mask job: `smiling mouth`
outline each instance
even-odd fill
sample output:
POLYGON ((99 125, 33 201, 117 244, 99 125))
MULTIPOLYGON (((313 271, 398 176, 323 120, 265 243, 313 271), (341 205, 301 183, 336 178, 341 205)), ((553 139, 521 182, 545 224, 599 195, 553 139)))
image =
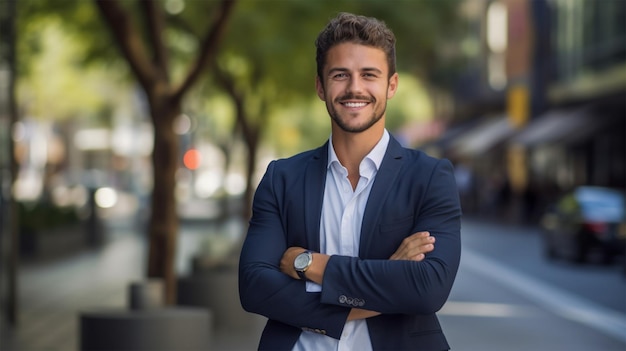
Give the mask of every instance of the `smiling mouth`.
POLYGON ((349 108, 360 108, 365 106, 369 103, 367 102, 342 102, 341 104, 349 108))

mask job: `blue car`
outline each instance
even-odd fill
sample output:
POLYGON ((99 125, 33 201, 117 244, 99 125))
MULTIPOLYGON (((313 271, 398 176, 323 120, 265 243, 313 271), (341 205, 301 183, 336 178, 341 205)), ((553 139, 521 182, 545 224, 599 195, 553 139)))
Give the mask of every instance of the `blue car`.
POLYGON ((593 253, 600 253, 603 261, 608 264, 612 262, 617 255, 623 255, 626 250, 626 221, 625 196, 624 191, 602 187, 588 186, 580 186, 562 197, 552 206, 546 212, 541 220, 543 237, 546 253, 549 258, 566 258, 574 262, 582 263, 588 261, 593 253))

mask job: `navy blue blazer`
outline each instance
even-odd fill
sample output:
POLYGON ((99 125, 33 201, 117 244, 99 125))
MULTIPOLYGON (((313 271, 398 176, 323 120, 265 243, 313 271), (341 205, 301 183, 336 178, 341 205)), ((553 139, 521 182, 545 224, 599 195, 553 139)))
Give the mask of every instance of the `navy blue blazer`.
POLYGON ((303 281, 296 280, 280 272, 279 264, 284 251, 293 245, 320 252, 320 222, 328 159, 328 142, 319 148, 289 158, 271 162, 255 193, 252 216, 241 253, 239 267, 239 291, 244 310, 269 318, 259 344, 259 350, 291 350, 303 330, 313 331, 339 339, 350 309, 354 307, 381 312, 379 316, 367 319, 367 325, 374 350, 448 350, 449 346, 435 314, 447 300, 459 265, 461 249, 460 232, 461 209, 451 163, 444 159, 433 158, 420 151, 404 148, 392 137, 370 193, 364 214, 358 257, 334 255, 330 258, 325 271, 322 293, 306 293, 303 281), (421 262, 388 260, 406 237, 418 231, 429 231, 436 239, 435 249, 421 262))

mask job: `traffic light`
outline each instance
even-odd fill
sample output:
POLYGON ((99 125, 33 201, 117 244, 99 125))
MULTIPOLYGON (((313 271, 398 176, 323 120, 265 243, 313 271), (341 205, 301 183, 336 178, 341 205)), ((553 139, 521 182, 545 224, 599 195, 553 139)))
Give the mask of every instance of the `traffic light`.
POLYGON ((183 158, 183 162, 184 166, 190 170, 194 170, 198 169, 201 163, 201 155, 200 151, 194 148, 189 148, 184 154, 183 158))

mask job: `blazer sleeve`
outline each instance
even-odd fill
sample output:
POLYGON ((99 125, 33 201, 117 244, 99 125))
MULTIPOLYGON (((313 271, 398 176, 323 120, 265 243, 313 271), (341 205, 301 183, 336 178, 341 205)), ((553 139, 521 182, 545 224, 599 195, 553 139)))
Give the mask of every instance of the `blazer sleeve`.
MULTIPOLYGON (((425 314, 434 313, 440 309, 447 300, 459 266, 461 250, 460 231, 460 222, 461 212, 456 184, 451 163, 446 160, 438 160, 433 169, 417 205, 413 231, 403 236, 426 230, 436 237, 435 250, 427 255, 425 259, 419 262, 411 261, 394 261, 383 259, 363 259, 337 255, 330 258, 323 277, 322 302, 330 305, 345 306, 354 306, 387 314, 425 314)), ((389 199, 383 206, 394 206, 393 199, 389 199)))
POLYGON ((256 191, 253 203, 253 213, 246 238, 241 251, 239 266, 239 289, 241 305, 246 311, 262 315, 272 320, 278 321, 295 327, 322 330, 326 335, 336 338, 340 337, 350 309, 345 307, 320 303, 320 293, 306 293, 305 282, 293 279, 280 271, 280 260, 287 247, 287 236, 283 222, 285 185, 275 174, 276 161, 272 161, 268 168, 256 191))

